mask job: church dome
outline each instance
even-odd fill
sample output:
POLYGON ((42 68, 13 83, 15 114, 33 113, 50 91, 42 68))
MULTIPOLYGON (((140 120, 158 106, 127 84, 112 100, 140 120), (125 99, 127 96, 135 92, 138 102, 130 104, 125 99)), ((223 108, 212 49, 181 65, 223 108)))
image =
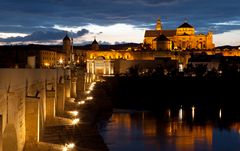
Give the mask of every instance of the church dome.
POLYGON ((192 26, 186 22, 184 23, 177 28, 193 28, 193 26, 192 26))

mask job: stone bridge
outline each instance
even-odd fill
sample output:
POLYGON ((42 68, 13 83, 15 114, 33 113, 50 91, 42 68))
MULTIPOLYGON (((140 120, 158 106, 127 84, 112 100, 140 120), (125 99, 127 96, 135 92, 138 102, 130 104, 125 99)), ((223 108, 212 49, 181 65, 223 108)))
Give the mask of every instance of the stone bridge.
POLYGON ((64 111, 65 101, 69 98, 80 98, 85 88, 84 82, 88 79, 83 71, 75 72, 65 69, 0 69, 0 151, 23 151, 27 142, 38 143, 41 138, 46 121, 50 121, 56 117, 56 115, 61 115, 64 111))

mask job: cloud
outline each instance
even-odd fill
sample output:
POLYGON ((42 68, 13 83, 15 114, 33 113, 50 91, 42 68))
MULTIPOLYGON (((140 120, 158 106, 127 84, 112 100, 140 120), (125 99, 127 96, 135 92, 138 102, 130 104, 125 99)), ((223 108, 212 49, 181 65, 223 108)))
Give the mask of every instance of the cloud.
POLYGON ((99 41, 98 43, 101 45, 111 45, 111 43, 106 41, 99 41))
POLYGON ((53 27, 59 30, 61 30, 72 31, 70 30, 75 29, 76 29, 80 30, 85 29, 91 32, 81 37, 77 38, 75 38, 75 42, 80 43, 78 44, 85 43, 84 41, 92 41, 94 38, 95 37, 100 41, 105 41, 109 43, 113 44, 116 42, 122 41, 131 42, 135 42, 139 43, 143 41, 144 33, 145 29, 141 28, 139 28, 136 26, 129 24, 115 24, 107 26, 102 26, 94 24, 88 24, 90 25, 75 27, 69 27, 59 26, 57 25, 53 27))
POLYGON ((75 37, 79 37, 84 35, 90 32, 88 31, 90 30, 85 29, 81 29, 83 30, 77 32, 75 37))
MULTIPOLYGON (((175 2, 177 2, 180 0, 130 0, 132 1, 126 0, 115 0, 113 1, 121 4, 129 4, 127 5, 131 4, 135 4, 139 5, 141 4, 145 6, 153 6, 157 7, 161 5, 169 5, 175 2)), ((183 1, 185 0, 181 0, 183 1)))
POLYGON ((240 21, 226 21, 226 22, 212 23, 213 25, 220 26, 240 26, 240 21))
MULTIPOLYGON (((141 28, 153 28, 157 18, 160 17, 163 22, 163 29, 174 29, 177 27, 187 18, 190 24, 194 25, 194 26, 198 32, 205 33, 209 30, 214 30, 214 33, 220 33, 240 29, 240 16, 239 18, 240 10, 239 8, 240 0, 200 0, 127 0, 50 0, 41 0, 37 1, 29 0, 1 0, 0 11, 1 9, 0 18, 0 33, 20 33, 30 35, 24 39, 31 38, 39 39, 38 34, 45 39, 45 35, 46 29, 50 29, 57 25, 61 27, 82 27, 90 25, 89 24, 107 27, 118 24, 126 24, 141 28), (37 35, 32 35, 33 32, 37 35)), ((54 37, 58 37, 58 34, 52 31, 48 34, 54 36, 49 39, 54 39, 54 37)), ((75 29, 72 31, 75 33, 83 29, 75 29)), ((93 33, 94 29, 87 29, 93 33)), ((120 41, 127 41, 125 38, 120 41)), ((12 40, 16 40, 14 37, 12 40)), ((143 37, 138 37, 139 39, 143 37)))
POLYGON ((5 33, 0 33, 0 38, 7 39, 5 38, 18 37, 24 37, 28 35, 29 34, 15 33, 9 33, 3 32, 5 33))
POLYGON ((214 41, 214 43, 218 46, 228 45, 239 46, 240 42, 240 30, 232 30, 225 32, 217 34, 216 33, 213 37, 214 41))
MULTIPOLYGON (((0 38, 0 42, 32 42, 30 41, 34 42, 35 41, 40 42, 55 41, 63 39, 63 38, 66 34, 66 31, 53 29, 51 30, 45 30, 33 32, 32 34, 24 36, 20 36, 4 38, 0 38)), ((71 37, 75 38, 80 37, 88 33, 89 33, 89 31, 85 29, 83 29, 75 33, 68 33, 72 36, 71 37)))

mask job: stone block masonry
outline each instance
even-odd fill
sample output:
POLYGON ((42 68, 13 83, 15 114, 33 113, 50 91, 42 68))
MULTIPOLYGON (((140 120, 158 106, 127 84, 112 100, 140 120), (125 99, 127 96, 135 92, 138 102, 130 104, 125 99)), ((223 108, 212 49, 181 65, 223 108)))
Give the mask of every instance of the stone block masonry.
POLYGON ((65 87, 66 91, 70 92, 71 87, 66 87, 64 81, 63 81, 58 88, 58 85, 60 77, 65 77, 64 73, 69 72, 62 69, 0 69, 0 151, 20 151, 24 150, 25 143, 29 141, 37 144, 41 136, 41 132, 48 117, 55 118, 55 110, 61 113, 64 109, 65 93, 65 87), (58 108, 56 110, 55 105, 57 101, 58 108), (51 84, 51 90, 48 89, 49 84, 51 84), (58 94, 58 90, 60 94, 58 94))

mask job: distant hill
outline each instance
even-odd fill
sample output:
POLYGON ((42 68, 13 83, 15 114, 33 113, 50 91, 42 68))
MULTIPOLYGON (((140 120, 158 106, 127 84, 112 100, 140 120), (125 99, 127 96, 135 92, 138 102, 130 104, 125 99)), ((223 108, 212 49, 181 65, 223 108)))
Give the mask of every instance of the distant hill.
MULTIPOLYGON (((123 44, 109 45, 102 45, 100 44, 99 46, 101 51, 102 50, 112 50, 110 49, 119 50, 125 50, 129 48, 136 48, 141 46, 141 44, 137 43, 125 43, 127 44, 123 44)), ((79 46, 74 46, 75 50, 76 49, 91 50, 91 44, 87 44, 89 45, 79 46)))
POLYGON ((62 50, 62 46, 58 45, 39 45, 32 44, 28 45, 10 45, 0 46, 0 51, 4 51, 9 50, 9 51, 14 50, 47 50, 60 51, 62 50))
MULTIPOLYGON (((23 50, 21 49, 28 50, 51 50, 62 51, 63 47, 62 45, 43 45, 32 44, 28 45, 12 45, 0 46, 0 51, 5 50, 12 50, 10 49, 19 50, 23 50)), ((100 46, 100 50, 112 50, 110 49, 119 50, 125 50, 129 48, 136 48, 141 46, 141 44, 135 43, 128 43, 124 44, 108 45, 98 45, 100 46)), ((91 50, 91 44, 87 44, 89 45, 79 46, 74 46, 74 49, 87 50, 91 50)))
POLYGON ((239 46, 235 46, 225 45, 223 46, 219 46, 214 48, 217 49, 221 49, 219 50, 228 49, 238 49, 240 46, 239 44, 239 46))

